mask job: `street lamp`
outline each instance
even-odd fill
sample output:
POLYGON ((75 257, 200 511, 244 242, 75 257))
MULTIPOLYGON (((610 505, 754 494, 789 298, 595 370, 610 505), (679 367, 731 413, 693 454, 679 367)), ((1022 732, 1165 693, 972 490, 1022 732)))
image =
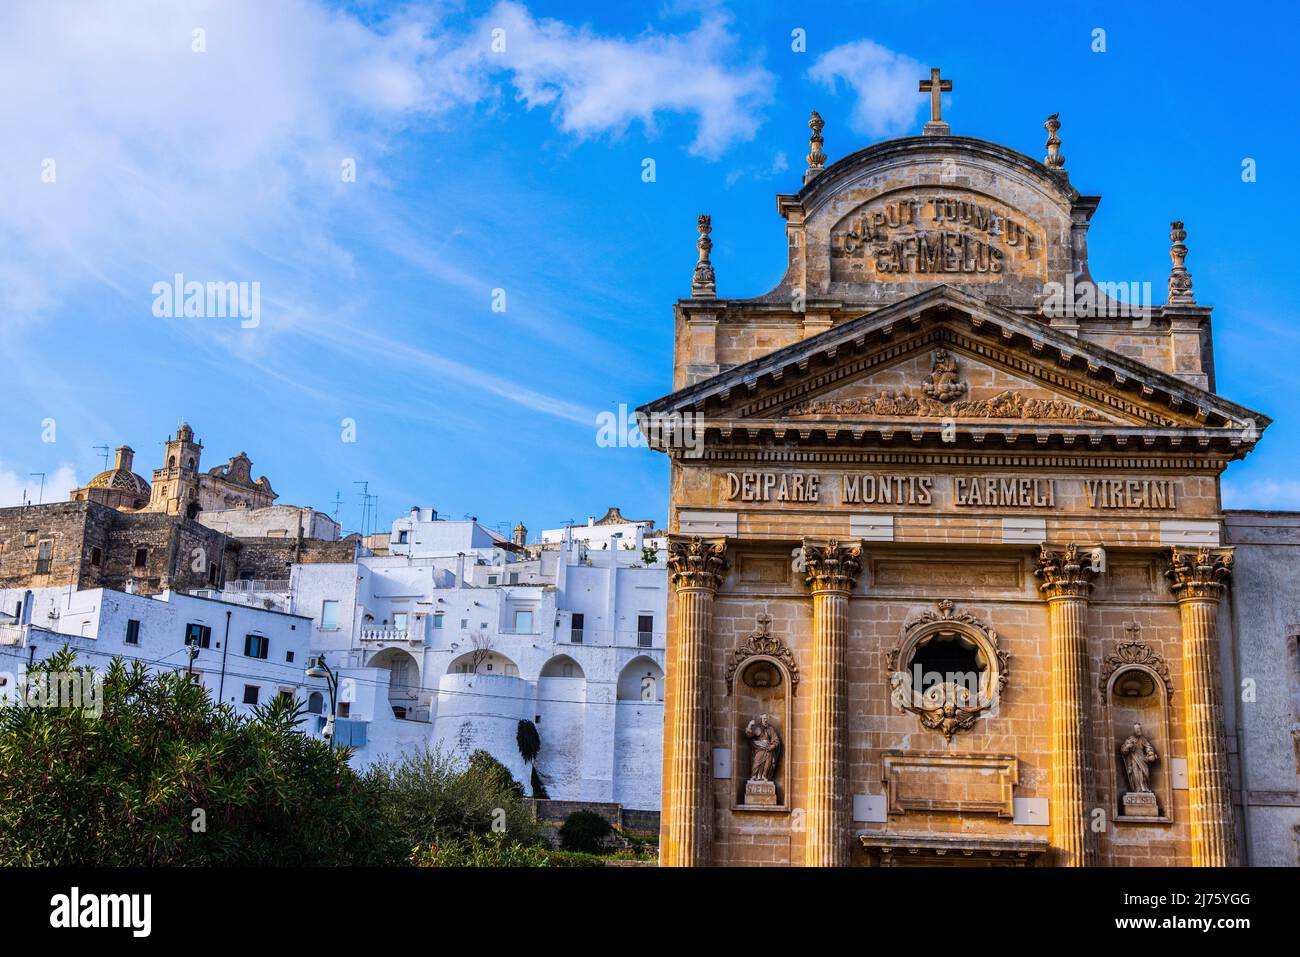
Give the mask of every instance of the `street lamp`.
POLYGON ((322 734, 330 743, 332 748, 335 744, 335 729, 337 705, 337 691, 338 681, 337 674, 330 669, 323 655, 311 660, 305 672, 307 678, 326 680, 330 689, 331 711, 322 734))

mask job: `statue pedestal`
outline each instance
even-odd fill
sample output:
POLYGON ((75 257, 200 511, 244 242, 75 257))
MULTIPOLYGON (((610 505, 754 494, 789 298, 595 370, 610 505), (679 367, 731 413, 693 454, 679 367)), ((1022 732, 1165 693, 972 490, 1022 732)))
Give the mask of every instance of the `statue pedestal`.
POLYGON ((1158 817, 1159 813, 1156 795, 1151 792, 1128 792, 1123 795, 1122 800, 1123 813, 1125 817, 1158 817))
POLYGON ((778 806, 776 787, 775 782, 771 781, 750 779, 746 782, 744 798, 744 806, 778 806))

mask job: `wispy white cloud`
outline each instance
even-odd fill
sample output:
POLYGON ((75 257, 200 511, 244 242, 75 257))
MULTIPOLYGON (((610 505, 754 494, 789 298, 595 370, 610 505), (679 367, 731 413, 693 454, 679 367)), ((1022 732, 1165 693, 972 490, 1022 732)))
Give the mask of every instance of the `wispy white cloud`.
POLYGON ((819 57, 809 70, 809 78, 835 91, 843 83, 856 98, 850 117, 850 125, 854 131, 876 137, 887 137, 913 132, 917 113, 923 102, 917 95, 917 81, 928 74, 922 64, 911 58, 888 49, 867 38, 834 47, 819 57))
POLYGON ((714 9, 705 13, 696 29, 682 34, 646 33, 632 39, 605 36, 552 19, 534 19, 521 4, 499 3, 479 24, 479 64, 503 64, 520 99, 530 107, 551 107, 561 130, 581 136, 621 132, 638 120, 653 134, 659 114, 680 113, 695 116, 698 126, 690 151, 714 159, 734 143, 751 140, 760 122, 760 109, 770 100, 775 77, 758 64, 730 65, 737 46, 728 17, 714 9))
MULTIPOLYGON (((0 100, 0 309, 6 317, 0 345, 16 345, 37 325, 101 292, 104 307, 78 316, 79 336, 122 334, 124 320, 150 324, 151 284, 180 272, 188 279, 260 282, 266 320, 256 336, 241 335, 236 324, 171 323, 154 345, 266 359, 283 337, 341 307, 354 288, 360 302, 369 277, 356 247, 393 251, 389 225, 401 218, 382 163, 406 132, 512 99, 550 114, 557 129, 576 138, 623 135, 636 123, 652 136, 667 116, 681 117, 695 131, 690 151, 710 157, 753 135, 774 82, 771 73, 743 59, 725 14, 706 7, 685 30, 651 29, 626 37, 532 15, 524 5, 507 1, 478 16, 412 4, 385 18, 357 17, 323 0, 227 0, 180 4, 68 4, 55 16, 35 5, 0 5, 0 84, 11 93, 0 100), (342 164, 351 159, 359 166, 359 183, 343 182, 342 164), (494 30, 503 30, 504 50, 493 51, 494 30)), ((547 415, 576 422, 586 410, 474 368, 475 358, 426 354, 425 369, 547 415)), ((484 295, 499 283, 499 265, 430 242, 410 243, 404 258, 449 291, 484 295)), ((536 334, 578 343, 558 325, 534 320, 536 334)))
POLYGON ((1234 509, 1300 510, 1300 480, 1264 478, 1240 481, 1228 477, 1223 481, 1222 488, 1223 507, 1234 509))

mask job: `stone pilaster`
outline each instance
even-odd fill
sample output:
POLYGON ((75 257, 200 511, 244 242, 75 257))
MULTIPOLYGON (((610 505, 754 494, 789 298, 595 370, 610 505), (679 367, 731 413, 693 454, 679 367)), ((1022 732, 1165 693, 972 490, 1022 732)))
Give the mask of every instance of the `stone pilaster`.
POLYGON ((666 731, 661 808, 661 837, 660 860, 661 866, 702 866, 709 863, 709 843, 712 821, 712 806, 709 743, 709 637, 714 599, 726 571, 725 540, 709 541, 695 538, 669 540, 668 561, 671 582, 677 601, 675 622, 667 641, 668 679, 666 689, 666 731))
POLYGON ((848 602, 860 571, 861 544, 831 542, 824 544, 805 543, 802 553, 813 598, 813 630, 811 652, 805 847, 805 866, 847 866, 851 860, 851 796, 849 790, 847 759, 848 727, 848 681, 847 674, 848 602))
POLYGON ((1096 866, 1097 858, 1096 842, 1090 817, 1095 801, 1094 754, 1089 705, 1090 687, 1087 647, 1087 614, 1094 570, 1089 559, 1073 543, 1058 551, 1043 546, 1035 575, 1040 578, 1040 590, 1048 602, 1050 620, 1052 783, 1050 816, 1052 849, 1057 866, 1096 866))
POLYGON ((1231 574, 1232 556, 1231 549, 1182 549, 1172 548, 1168 573, 1173 593, 1178 601, 1182 627, 1184 711, 1186 726, 1190 822, 1193 866, 1223 867, 1236 865, 1235 835, 1224 718, 1221 697, 1217 629, 1218 606, 1231 574))

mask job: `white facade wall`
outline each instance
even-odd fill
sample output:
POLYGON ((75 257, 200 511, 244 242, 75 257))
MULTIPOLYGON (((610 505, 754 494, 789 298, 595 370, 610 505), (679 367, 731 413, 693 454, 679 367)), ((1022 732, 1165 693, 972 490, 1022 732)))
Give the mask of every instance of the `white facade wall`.
POLYGON ((245 689, 256 689, 256 703, 264 704, 283 691, 305 701, 312 684, 305 677, 311 642, 311 620, 295 615, 170 592, 151 598, 107 589, 72 590, 65 588, 0 591, 0 607, 11 613, 19 600, 28 603, 22 618, 30 625, 17 644, 0 645, 0 671, 24 674, 28 660, 45 660, 66 644, 78 654, 79 662, 103 669, 114 657, 142 661, 154 670, 195 671, 214 697, 246 714, 254 705, 245 701, 245 689), (210 628, 209 647, 200 649, 192 664, 185 638, 190 623, 210 628), (267 658, 248 657, 244 652, 246 635, 257 635, 268 643, 267 658), (138 621, 138 644, 127 644, 128 622, 138 621))
MULTIPOLYGON (((590 551, 578 542, 544 552, 533 560, 488 563, 503 550, 491 543, 476 553, 416 557, 411 555, 369 556, 350 564, 294 566, 285 605, 313 618, 312 647, 339 670, 366 668, 387 678, 385 692, 375 699, 366 745, 355 757, 363 765, 421 743, 441 746, 464 758, 477 749, 487 750, 529 788, 532 770, 519 757, 516 736, 520 719, 535 721, 543 744, 536 763, 552 799, 617 801, 635 809, 659 808, 662 720, 662 680, 668 580, 663 562, 644 568, 640 551, 590 551), (321 628, 323 602, 335 601, 336 628, 321 628), (469 673, 477 640, 491 650, 476 672, 469 673), (640 698, 641 671, 656 673, 648 699, 640 698), (573 642, 574 613, 583 615, 582 641, 573 642), (633 700, 618 701, 621 676, 633 700), (510 584, 509 572, 518 572, 520 584, 510 584), (649 628, 641 629, 640 616, 649 616, 649 628)), ((422 525, 461 526, 459 546, 480 533, 467 523, 424 521, 422 525)))

